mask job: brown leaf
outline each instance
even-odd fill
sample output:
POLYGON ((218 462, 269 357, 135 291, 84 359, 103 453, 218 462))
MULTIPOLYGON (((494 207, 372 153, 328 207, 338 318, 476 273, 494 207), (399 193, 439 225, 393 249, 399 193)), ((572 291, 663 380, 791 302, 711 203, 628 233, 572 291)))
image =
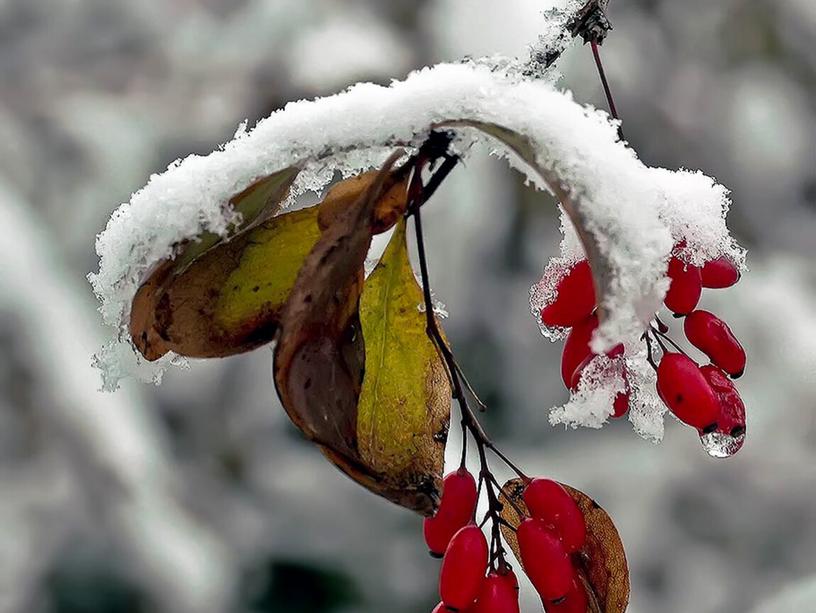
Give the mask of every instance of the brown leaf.
MULTIPOLYGON (((408 164, 390 172, 386 180, 381 194, 373 210, 372 229, 374 234, 379 234, 391 229, 404 214, 407 206, 407 189, 410 176, 408 164)), ((331 226, 339 215, 360 198, 364 190, 371 186, 376 179, 379 171, 370 171, 337 183, 331 187, 320 207, 318 222, 322 231, 331 226)))
MULTIPOLYGON (((583 512, 587 529, 587 542, 583 550, 573 555, 573 560, 587 589, 590 602, 589 613, 623 613, 628 605, 630 587, 628 566, 622 541, 610 517, 595 501, 579 490, 562 484, 583 512)), ((529 513, 523 499, 524 484, 521 479, 512 479, 503 486, 500 499, 503 505, 502 517, 515 528, 529 513)), ((518 543, 514 531, 502 525, 502 535, 520 561, 518 543)))

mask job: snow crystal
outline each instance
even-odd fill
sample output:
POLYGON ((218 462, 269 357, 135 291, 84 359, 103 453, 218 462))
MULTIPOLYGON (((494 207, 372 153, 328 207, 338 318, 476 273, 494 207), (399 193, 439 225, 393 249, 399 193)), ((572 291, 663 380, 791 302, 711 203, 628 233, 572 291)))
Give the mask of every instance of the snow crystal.
MULTIPOLYGON (((127 324, 132 296, 152 266, 173 254, 174 245, 208 231, 224 236, 239 217, 228 205, 229 198, 268 174, 293 166, 301 168, 290 197, 324 188, 338 170, 344 177, 379 165, 396 146, 418 147, 434 126, 475 122, 499 125, 524 138, 528 150, 490 139, 491 145, 540 188, 566 192, 610 269, 608 290, 603 297, 608 316, 596 335, 599 348, 640 336, 645 315, 657 309, 665 289, 664 275, 673 232, 667 221, 682 220, 687 228, 704 227, 712 230, 703 238, 713 251, 725 251, 727 239, 717 234, 715 224, 693 225, 691 219, 709 211, 695 208, 687 219, 682 210, 693 197, 720 213, 727 208, 725 191, 702 175, 651 170, 618 138, 616 126, 604 112, 578 105, 570 95, 545 82, 525 79, 474 62, 424 68, 387 87, 362 82, 343 93, 316 100, 291 103, 248 131, 239 130, 235 139, 206 157, 193 155, 170 166, 118 208, 97 240, 100 268, 88 277, 100 301, 103 320, 115 329, 120 342, 128 342, 127 324)), ((465 154, 474 140, 489 138, 472 129, 461 129, 467 138, 456 146, 465 154)), ((121 375, 123 367, 109 371, 121 375)))

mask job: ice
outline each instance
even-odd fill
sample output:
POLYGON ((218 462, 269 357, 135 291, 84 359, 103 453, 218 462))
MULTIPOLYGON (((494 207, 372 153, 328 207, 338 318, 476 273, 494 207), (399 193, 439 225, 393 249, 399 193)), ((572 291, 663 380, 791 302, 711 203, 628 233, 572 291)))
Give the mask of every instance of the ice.
POLYGON ((747 434, 744 432, 738 436, 732 436, 731 434, 718 432, 711 432, 713 433, 704 434, 700 436, 701 443, 705 451, 711 456, 717 458, 727 458, 733 456, 742 448, 747 434))
MULTIPOLYGON (((89 275, 105 322, 114 329, 115 339, 128 344, 127 324, 132 296, 152 266, 173 254, 174 246, 208 231, 225 235, 239 218, 227 204, 230 197, 260 178, 293 165, 302 169, 292 189, 291 200, 304 193, 322 190, 338 171, 344 177, 378 166, 396 147, 417 148, 436 124, 453 121, 497 124, 525 138, 531 149, 524 159, 506 145, 469 128, 456 146, 467 157, 476 140, 489 140, 494 150, 521 170, 531 183, 541 188, 566 190, 611 271, 609 293, 603 297, 608 316, 598 333, 597 348, 638 337, 648 314, 656 309, 665 290, 664 266, 676 228, 707 228, 697 241, 711 253, 724 251, 731 243, 722 224, 700 222, 722 216, 728 205, 725 190, 700 174, 649 169, 618 139, 616 126, 605 113, 576 103, 569 92, 558 91, 550 84, 517 76, 484 63, 467 62, 422 69, 387 87, 364 82, 329 98, 290 103, 250 130, 239 129, 236 138, 208 156, 194 155, 171 165, 164 173, 152 176, 147 184, 114 212, 105 230, 98 236, 99 272, 89 275)), ((119 377, 127 368, 108 366, 107 371, 119 377)), ((122 354, 109 350, 108 357, 122 354)))

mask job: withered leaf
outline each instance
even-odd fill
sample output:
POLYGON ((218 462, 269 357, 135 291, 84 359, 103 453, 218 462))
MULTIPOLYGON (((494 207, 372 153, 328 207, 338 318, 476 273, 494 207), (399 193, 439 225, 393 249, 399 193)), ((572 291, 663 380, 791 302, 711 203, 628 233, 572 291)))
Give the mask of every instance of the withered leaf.
MULTIPOLYGON (((386 180, 381 194, 373 210, 373 217, 371 222, 373 234, 379 234, 385 232, 394 226, 399 219, 404 215, 407 205, 407 189, 410 176, 408 164, 390 172, 386 180)), ((321 205, 318 220, 321 230, 329 227, 340 214, 360 198, 364 190, 371 186, 378 175, 378 171, 370 171, 337 183, 329 189, 321 205)))
POLYGON ((282 309, 294 284, 298 271, 320 235, 316 207, 278 215, 263 222, 200 256, 179 274, 175 261, 165 261, 139 289, 131 307, 130 332, 136 346, 148 360, 157 359, 169 351, 191 357, 221 357, 250 350, 273 339, 282 309))
POLYGON ((450 417, 451 389, 442 359, 426 332, 426 315, 418 309, 423 300, 422 290, 417 282, 409 259, 405 220, 398 224, 389 244, 378 265, 365 283, 360 303, 360 316, 366 356, 366 366, 358 408, 357 429, 359 455, 367 466, 379 473, 396 488, 412 490, 435 483, 434 489, 441 487, 445 442, 450 417))
MULTIPOLYGON (((587 542, 583 550, 573 555, 573 560, 587 589, 590 603, 588 613, 623 613, 628 605, 630 587, 628 566, 622 541, 610 517, 595 501, 579 490, 562 484, 584 514, 587 530, 587 542)), ((512 479, 503 486, 499 501, 504 505, 500 516, 515 528, 529 514, 523 498, 524 484, 521 479, 512 479)), ((501 526, 502 534, 516 556, 520 560, 518 545, 515 532, 505 526, 501 526)))

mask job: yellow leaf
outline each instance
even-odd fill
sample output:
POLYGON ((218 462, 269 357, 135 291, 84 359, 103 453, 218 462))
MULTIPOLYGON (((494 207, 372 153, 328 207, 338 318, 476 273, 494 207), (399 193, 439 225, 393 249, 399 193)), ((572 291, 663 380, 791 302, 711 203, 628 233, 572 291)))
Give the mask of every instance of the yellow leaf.
POLYGON ((406 235, 406 222, 401 220, 381 260, 366 282, 360 301, 360 317, 366 354, 365 373, 359 402, 357 424, 358 447, 362 459, 376 470, 387 474, 393 479, 406 482, 428 475, 441 474, 444 451, 444 441, 449 419, 451 392, 444 365, 435 347, 426 334, 426 315, 418 309, 423 300, 422 291, 415 278, 408 254, 406 235))
POLYGON ((227 278, 215 306, 215 323, 225 329, 236 329, 250 321, 259 313, 273 310, 277 312, 287 300, 303 262, 320 235, 316 219, 317 208, 313 207, 274 217, 274 223, 265 223, 250 231, 237 264, 227 278))
MULTIPOLYGON (((241 192, 232 197, 229 202, 233 209, 241 215, 241 219, 237 226, 231 229, 230 235, 234 235, 249 228, 253 225, 269 218, 279 211, 285 198, 289 193, 289 189, 298 175, 300 169, 296 167, 290 167, 274 173, 257 181, 241 192)), ((178 274, 208 250, 225 241, 223 237, 213 233, 205 232, 194 241, 186 243, 176 255, 174 262, 174 271, 178 274)))

